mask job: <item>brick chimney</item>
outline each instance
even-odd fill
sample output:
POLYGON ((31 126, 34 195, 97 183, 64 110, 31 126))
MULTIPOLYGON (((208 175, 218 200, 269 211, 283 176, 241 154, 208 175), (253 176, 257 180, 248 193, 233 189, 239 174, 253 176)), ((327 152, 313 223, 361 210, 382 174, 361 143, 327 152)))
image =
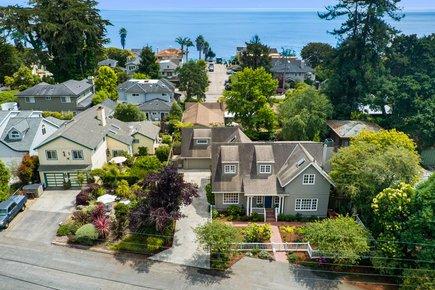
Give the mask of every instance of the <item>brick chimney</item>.
POLYGON ((106 122, 106 117, 105 110, 103 106, 99 106, 96 111, 96 117, 98 121, 99 119, 101 126, 105 127, 107 123, 106 122))

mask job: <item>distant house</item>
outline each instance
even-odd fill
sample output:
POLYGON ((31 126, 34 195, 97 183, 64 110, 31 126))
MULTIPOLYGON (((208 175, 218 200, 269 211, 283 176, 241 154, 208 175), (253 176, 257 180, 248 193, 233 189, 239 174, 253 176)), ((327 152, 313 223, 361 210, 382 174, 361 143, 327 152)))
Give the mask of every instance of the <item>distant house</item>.
POLYGON ((165 119, 169 114, 172 104, 172 102, 167 102, 157 98, 158 99, 153 99, 145 102, 139 105, 139 109, 145 113, 146 115, 147 120, 154 121, 159 121, 165 119))
MULTIPOLYGON (((242 54, 242 53, 246 51, 247 47, 246 46, 242 46, 240 47, 236 47, 236 58, 239 58, 242 54)), ((276 48, 269 48, 269 57, 271 57, 271 58, 279 56, 279 52, 278 51, 276 48)))
POLYGON ((182 117, 182 123, 191 123, 195 127, 201 127, 224 126, 225 124, 224 116, 225 114, 225 110, 223 104, 218 102, 210 103, 187 102, 185 105, 185 110, 182 117))
POLYGON ((148 116, 150 120, 161 120, 161 118, 168 114, 174 98, 175 86, 170 82, 164 79, 158 80, 157 79, 145 80, 130 79, 118 86, 119 98, 119 102, 138 105, 148 116))
POLYGON ((99 62, 98 63, 99 68, 101 66, 107 66, 111 68, 114 68, 118 66, 118 61, 113 59, 107 59, 103 60, 99 62))
POLYGON ((212 160, 211 177, 212 190, 215 197, 215 208, 222 210, 231 205, 236 205, 243 208, 248 216, 255 212, 261 215, 266 215, 267 219, 275 221, 275 214, 285 214, 326 217, 327 213, 330 192, 333 182, 324 168, 332 152, 331 148, 317 142, 297 142, 236 142, 223 144, 213 143, 211 151, 212 160))
POLYGON ((160 128, 147 121, 126 123, 113 118, 115 104, 109 100, 78 114, 69 122, 35 148, 38 152, 40 163, 39 169, 41 180, 46 186, 52 188, 61 187, 66 183, 70 183, 74 187, 78 187, 77 173, 81 171, 88 171, 96 168, 100 168, 114 157, 119 156, 124 152, 131 154, 139 153, 139 147, 146 147, 150 154, 154 154, 154 149, 156 145, 160 128))
POLYGON ((302 60, 298 59, 295 57, 282 57, 280 58, 272 58, 271 63, 272 64, 271 69, 272 74, 276 77, 282 81, 287 82, 291 81, 292 82, 302 82, 306 80, 314 80, 315 78, 314 74, 314 70, 309 66, 302 60))
POLYGON ((368 122, 355 120, 328 120, 327 124, 331 131, 330 137, 334 142, 335 147, 342 147, 349 146, 351 138, 356 137, 360 132, 365 131, 378 131, 382 128, 376 124, 368 122))
POLYGON ((127 74, 131 74, 135 73, 138 69, 139 68, 140 60, 141 60, 139 56, 137 56, 132 59, 128 60, 125 65, 125 67, 127 74))
POLYGON ((0 158, 8 167, 15 167, 20 164, 22 158, 25 154, 36 155, 37 153, 35 147, 48 138, 61 127, 64 121, 51 117, 47 118, 42 117, 42 112, 38 111, 0 111, 0 158))
POLYGON ((178 76, 176 72, 177 67, 178 69, 178 64, 171 60, 161 60, 160 62, 159 60, 160 72, 161 76, 173 82, 175 81, 176 83, 178 80, 178 76))
POLYGON ((239 127, 213 127, 211 128, 183 128, 182 130, 181 153, 179 157, 179 164, 185 169, 211 169, 212 151, 212 144, 219 143, 252 142, 242 131, 239 127))
POLYGON ((166 60, 170 60, 171 61, 178 66, 179 65, 182 63, 183 57, 183 52, 179 49, 173 48, 169 48, 157 52, 156 55, 157 60, 158 62, 166 60))
POLYGON ((36 85, 21 92, 17 95, 18 99, 18 103, 21 110, 57 111, 72 111, 72 112, 84 110, 91 106, 94 87, 91 79, 86 79, 79 81, 71 80, 58 84, 48 84, 43 82, 36 85))

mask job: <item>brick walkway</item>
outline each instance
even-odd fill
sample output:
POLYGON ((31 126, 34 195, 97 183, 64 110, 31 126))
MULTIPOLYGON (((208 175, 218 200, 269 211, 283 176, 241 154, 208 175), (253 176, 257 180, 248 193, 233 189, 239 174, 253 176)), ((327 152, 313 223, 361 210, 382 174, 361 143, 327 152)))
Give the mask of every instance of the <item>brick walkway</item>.
MULTIPOLYGON (((280 243, 284 242, 282 241, 278 226, 274 225, 272 225, 271 228, 272 228, 272 232, 271 239, 270 239, 272 243, 280 243)), ((277 262, 283 262, 287 263, 287 257, 285 252, 274 252, 274 257, 277 262)))

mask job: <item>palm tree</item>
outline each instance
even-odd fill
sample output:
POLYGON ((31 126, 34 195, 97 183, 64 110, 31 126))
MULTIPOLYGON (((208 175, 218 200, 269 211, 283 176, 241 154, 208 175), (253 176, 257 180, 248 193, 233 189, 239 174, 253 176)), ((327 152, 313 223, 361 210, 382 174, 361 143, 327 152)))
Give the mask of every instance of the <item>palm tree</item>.
POLYGON ((210 48, 210 46, 208 42, 206 40, 203 45, 203 49, 204 59, 207 60, 207 56, 209 52, 210 48))
POLYGON ((122 48, 125 49, 125 46, 127 34, 127 30, 125 28, 121 28, 119 31, 119 33, 121 41, 122 48))
POLYGON ((199 35, 196 39, 195 41, 197 50, 199 53, 199 59, 201 59, 201 56, 203 49, 205 41, 204 37, 201 35, 199 35))
POLYGON ((185 37, 178 36, 175 40, 176 43, 180 45, 180 48, 184 55, 184 48, 186 41, 187 38, 185 37))
POLYGON ((186 48, 185 51, 186 58, 186 62, 188 61, 189 47, 193 47, 194 45, 191 39, 190 38, 186 38, 185 44, 184 44, 186 48))

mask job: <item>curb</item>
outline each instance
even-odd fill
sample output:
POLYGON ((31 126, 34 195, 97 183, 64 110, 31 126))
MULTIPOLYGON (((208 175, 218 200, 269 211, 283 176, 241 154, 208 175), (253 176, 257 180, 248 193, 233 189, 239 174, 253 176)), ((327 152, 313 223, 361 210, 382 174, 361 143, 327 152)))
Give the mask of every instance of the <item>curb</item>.
POLYGON ((99 248, 91 248, 86 246, 75 244, 63 243, 65 242, 52 241, 51 244, 53 245, 66 247, 71 248, 79 249, 89 251, 114 255, 120 253, 112 250, 108 250, 99 248))

